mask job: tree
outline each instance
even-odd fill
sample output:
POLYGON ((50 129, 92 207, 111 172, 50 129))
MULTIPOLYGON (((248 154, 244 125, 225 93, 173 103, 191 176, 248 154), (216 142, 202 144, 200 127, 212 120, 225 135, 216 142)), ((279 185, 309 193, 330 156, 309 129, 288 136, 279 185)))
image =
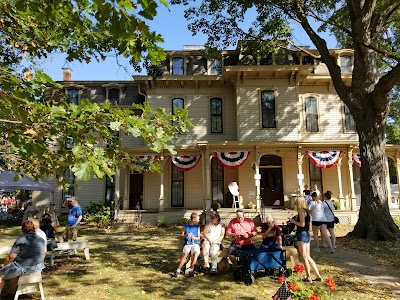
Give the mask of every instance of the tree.
MULTIPOLYGON (((358 221, 351 236, 370 240, 400 240, 400 232, 389 212, 387 187, 385 183, 387 172, 385 165, 385 134, 389 108, 388 95, 391 90, 400 80, 400 34, 400 0, 367 0, 363 1, 345 0, 330 1, 326 0, 307 1, 303 0, 255 0, 251 1, 235 0, 224 1, 220 0, 203 0, 186 9, 185 15, 190 22, 189 28, 194 33, 201 32, 209 35, 207 47, 220 49, 234 44, 237 40, 268 41, 260 44, 272 48, 281 46, 278 41, 286 39, 290 42, 292 30, 289 22, 297 22, 302 28, 319 52, 318 58, 327 66, 335 89, 340 98, 348 107, 355 120, 359 139, 362 168, 361 169, 361 193, 362 199, 358 221), (352 82, 349 86, 342 80, 341 71, 335 59, 330 53, 326 42, 319 32, 328 30, 335 35, 342 46, 354 49, 354 67, 352 73, 352 82), (250 28, 246 30, 240 27, 249 17, 256 14, 250 28)), ((197 0, 176 0, 171 3, 188 5, 197 0)))
POLYGON ((0 114, 0 152, 3 168, 23 171, 37 178, 54 175, 63 183, 65 170, 70 168, 79 179, 88 180, 93 173, 100 178, 115 174, 116 166, 134 170, 159 170, 156 165, 149 162, 137 162, 136 157, 124 151, 115 136, 115 132, 123 131, 134 137, 141 136, 154 151, 165 149, 174 152, 170 142, 176 134, 184 132, 190 123, 184 110, 178 112, 173 116, 167 115, 160 109, 152 110, 149 105, 136 106, 131 109, 120 109, 107 102, 100 105, 83 100, 79 105, 72 103, 62 85, 58 84, 40 70, 40 61, 53 53, 65 53, 67 61, 79 60, 89 63, 92 59, 103 60, 110 53, 130 58, 132 64, 137 67, 142 58, 156 65, 166 57, 158 44, 163 41, 161 36, 151 31, 146 22, 154 17, 159 3, 167 6, 166 0, 112 0, 108 1, 98 0, 5 0, 0 3, 0 114))
MULTIPOLYGON (((400 144, 400 89, 398 85, 390 92, 390 107, 388 123, 386 135, 388 144, 400 144)), ((389 161, 389 171, 390 179, 391 183, 397 183, 397 174, 396 167, 394 162, 391 158, 389 161)))

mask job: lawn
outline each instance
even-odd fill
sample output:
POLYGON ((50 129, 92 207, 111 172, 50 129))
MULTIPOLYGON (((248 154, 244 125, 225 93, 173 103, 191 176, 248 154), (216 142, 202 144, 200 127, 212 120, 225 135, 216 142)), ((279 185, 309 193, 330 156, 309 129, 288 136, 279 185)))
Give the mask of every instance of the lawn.
MULTIPOLYGON (((267 277, 257 277, 254 285, 250 286, 234 282, 230 273, 213 275, 198 273, 194 279, 183 277, 176 279, 171 279, 170 275, 176 268, 180 254, 179 227, 160 228, 148 226, 137 229, 136 227, 125 227, 110 231, 84 226, 80 232, 80 239, 88 239, 90 243, 91 260, 85 262, 83 252, 78 252, 78 256, 58 256, 55 261, 57 268, 44 270, 43 277, 46 299, 68 300, 75 299, 85 300, 104 299, 250 299, 270 299, 280 285, 275 278, 267 277)), ((397 299, 391 292, 380 287, 371 285, 356 277, 352 277, 337 264, 333 266, 327 257, 328 253, 319 253, 315 258, 324 277, 333 277, 337 285, 337 291, 331 292, 327 299, 397 299)), ((354 243, 346 238, 339 238, 337 245, 338 250, 334 255, 339 259, 341 249, 355 252, 361 256, 373 256, 374 260, 390 268, 399 267, 399 255, 394 246, 386 243, 374 243, 359 241, 354 243), (397 258, 387 259, 392 255, 397 258)), ((7 227, 0 237, 14 236, 18 235, 19 227, 7 227)), ((3 239, 2 244, 12 244, 13 239, 3 239)), ((323 288, 326 283, 313 283, 313 285, 323 288)), ((40 299, 40 294, 32 294, 31 299, 40 299)), ((258 245, 260 240, 256 239, 258 245)))

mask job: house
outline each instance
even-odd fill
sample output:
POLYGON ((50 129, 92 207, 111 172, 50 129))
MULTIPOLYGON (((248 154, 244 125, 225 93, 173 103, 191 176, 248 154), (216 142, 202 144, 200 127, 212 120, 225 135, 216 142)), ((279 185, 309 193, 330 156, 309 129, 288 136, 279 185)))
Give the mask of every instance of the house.
MULTIPOLYGON (((74 192, 84 204, 90 201, 103 201, 112 194, 121 201, 122 211, 130 211, 138 207, 148 212, 162 212, 210 208, 216 201, 223 207, 231 208, 233 199, 228 190, 228 183, 237 182, 239 187, 239 202, 242 207, 246 207, 252 202, 258 207, 287 207, 292 205, 294 196, 302 193, 305 183, 312 187, 316 184, 321 192, 331 191, 333 199, 339 202, 341 210, 358 211, 360 204, 360 168, 358 140, 354 122, 347 108, 336 93, 326 66, 312 55, 317 51, 309 48, 306 53, 297 49, 281 49, 276 53, 264 54, 248 52, 240 43, 236 49, 223 51, 218 58, 207 58, 203 48, 198 46, 185 46, 183 50, 167 51, 167 59, 158 67, 162 77, 135 75, 133 81, 121 82, 80 82, 64 80, 65 85, 70 94, 100 102, 106 99, 126 104, 148 102, 150 106, 164 108, 166 113, 174 114, 174 108, 186 108, 194 125, 187 133, 179 135, 174 143, 177 154, 172 156, 168 153, 152 153, 140 138, 120 137, 126 150, 133 154, 158 160, 162 166, 164 173, 130 173, 125 170, 119 170, 114 184, 107 180, 100 181, 96 179, 80 183, 74 192)), ((352 49, 330 49, 341 68, 344 81, 351 83, 352 60, 352 49)), ((386 145, 386 156, 395 163, 398 187, 400 170, 400 145, 386 145)), ((64 191, 60 191, 54 196, 61 201, 64 191)), ((386 183, 391 200, 389 175, 386 183)))

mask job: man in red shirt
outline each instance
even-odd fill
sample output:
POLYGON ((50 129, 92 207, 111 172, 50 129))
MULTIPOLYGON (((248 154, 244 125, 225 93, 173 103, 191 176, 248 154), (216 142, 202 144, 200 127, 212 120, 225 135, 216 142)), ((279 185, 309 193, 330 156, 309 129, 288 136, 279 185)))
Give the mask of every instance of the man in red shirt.
POLYGON ((252 237, 255 237, 257 234, 256 227, 253 221, 248 218, 244 218, 244 214, 242 209, 238 209, 236 212, 236 219, 231 220, 227 228, 226 235, 232 238, 232 243, 230 246, 228 251, 229 257, 234 266, 236 266, 236 262, 237 250, 257 249, 252 242, 252 237))
POLYGON ((274 218, 269 214, 267 214, 265 218, 265 223, 262 223, 262 228, 261 233, 263 240, 261 247, 273 250, 274 249, 282 249, 282 243, 281 230, 279 226, 274 222, 274 218))

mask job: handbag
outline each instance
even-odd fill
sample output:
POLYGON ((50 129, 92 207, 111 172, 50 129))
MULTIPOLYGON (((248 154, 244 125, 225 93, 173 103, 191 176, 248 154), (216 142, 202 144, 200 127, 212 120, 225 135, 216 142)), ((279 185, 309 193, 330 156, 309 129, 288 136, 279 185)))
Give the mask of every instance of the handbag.
POLYGON ((334 221, 332 221, 336 224, 340 223, 339 219, 337 219, 339 218, 335 216, 332 210, 329 205, 325 202, 325 203, 329 209, 332 213, 334 217, 334 221))

